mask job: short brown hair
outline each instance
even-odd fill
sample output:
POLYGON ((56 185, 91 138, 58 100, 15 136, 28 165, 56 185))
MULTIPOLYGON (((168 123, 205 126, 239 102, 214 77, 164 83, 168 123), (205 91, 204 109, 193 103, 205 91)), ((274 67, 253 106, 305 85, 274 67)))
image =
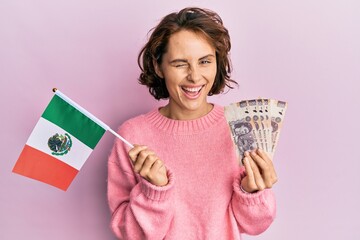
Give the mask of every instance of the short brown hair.
POLYGON ((214 83, 209 93, 209 96, 223 92, 225 86, 232 88, 231 83, 237 84, 235 80, 230 79, 230 74, 232 70, 230 59, 228 54, 231 48, 230 37, 228 31, 224 26, 222 20, 218 14, 208 9, 194 8, 185 8, 177 13, 175 12, 165 16, 157 26, 150 30, 152 33, 147 43, 141 50, 138 56, 138 64, 142 72, 141 73, 139 79, 140 84, 146 85, 149 89, 150 94, 154 96, 156 100, 169 98, 169 94, 165 85, 165 81, 156 74, 155 69, 154 62, 160 65, 162 61, 163 54, 166 53, 169 39, 171 35, 182 30, 188 30, 201 34, 212 44, 216 51, 217 71, 214 83))

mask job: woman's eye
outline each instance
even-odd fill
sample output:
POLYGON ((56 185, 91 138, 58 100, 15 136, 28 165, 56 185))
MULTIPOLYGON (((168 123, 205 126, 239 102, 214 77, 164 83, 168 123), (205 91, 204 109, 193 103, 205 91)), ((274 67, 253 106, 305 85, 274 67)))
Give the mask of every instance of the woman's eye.
POLYGON ((199 64, 208 64, 212 62, 208 60, 203 60, 199 62, 201 63, 199 64))
POLYGON ((185 67, 188 65, 186 64, 179 64, 175 65, 176 68, 185 67))

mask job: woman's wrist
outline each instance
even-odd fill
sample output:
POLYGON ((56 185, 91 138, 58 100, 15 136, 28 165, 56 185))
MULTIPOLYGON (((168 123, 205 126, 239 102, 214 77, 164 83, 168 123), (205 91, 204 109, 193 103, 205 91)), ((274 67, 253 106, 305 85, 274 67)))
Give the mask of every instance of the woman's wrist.
POLYGON ((240 188, 241 192, 248 194, 250 194, 252 193, 248 192, 245 190, 244 189, 240 183, 240 188))
POLYGON ((242 186, 242 184, 240 184, 240 188, 241 192, 242 192, 246 194, 252 194, 257 192, 259 191, 255 191, 251 192, 245 190, 242 186))

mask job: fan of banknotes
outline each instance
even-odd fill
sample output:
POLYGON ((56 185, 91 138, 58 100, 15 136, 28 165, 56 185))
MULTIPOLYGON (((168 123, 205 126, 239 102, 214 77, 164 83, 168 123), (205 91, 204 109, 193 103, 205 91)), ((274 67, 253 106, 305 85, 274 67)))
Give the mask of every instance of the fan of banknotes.
POLYGON ((267 152, 270 157, 272 158, 274 154, 279 138, 285 114, 287 107, 287 103, 281 100, 258 98, 260 99, 247 100, 243 100, 239 102, 230 104, 224 108, 225 112, 225 116, 229 125, 233 140, 239 159, 243 159, 245 151, 250 151, 254 149, 259 148, 267 152))

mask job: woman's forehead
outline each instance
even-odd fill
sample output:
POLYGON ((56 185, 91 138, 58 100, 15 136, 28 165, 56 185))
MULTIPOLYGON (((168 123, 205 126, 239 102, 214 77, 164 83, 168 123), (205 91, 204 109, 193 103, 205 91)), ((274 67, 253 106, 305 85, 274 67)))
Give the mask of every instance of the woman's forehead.
POLYGON ((193 56, 202 57, 211 54, 215 54, 215 48, 211 44, 204 36, 203 34, 190 31, 186 30, 182 30, 176 33, 175 33, 170 37, 167 48, 167 52, 171 55, 185 55, 182 57, 189 56, 193 56))

